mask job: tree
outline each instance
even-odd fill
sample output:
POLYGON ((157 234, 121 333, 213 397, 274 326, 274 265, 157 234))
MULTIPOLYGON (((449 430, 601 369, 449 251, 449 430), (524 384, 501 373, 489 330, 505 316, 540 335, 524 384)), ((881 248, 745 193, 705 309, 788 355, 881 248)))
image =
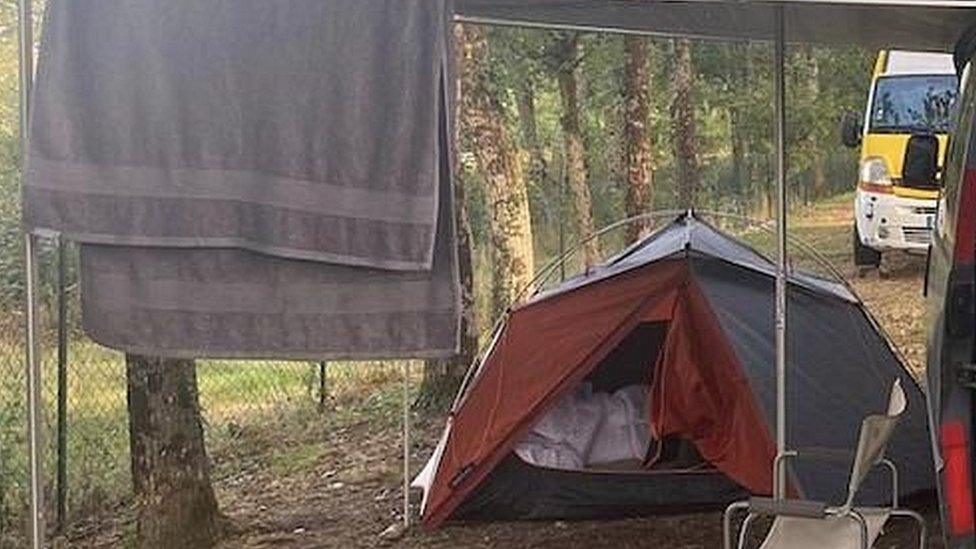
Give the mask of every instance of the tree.
MULTIPOLYGON (((461 297, 460 342, 458 355, 449 359, 430 360, 425 363, 424 376, 417 407, 428 412, 441 412, 449 407, 462 382, 467 369, 474 360, 478 347, 478 328, 475 307, 474 278, 470 222, 468 216, 468 201, 466 183, 463 170, 459 169, 457 148, 460 136, 455 134, 451 154, 455 171, 453 179, 457 258, 461 297)), ((461 105, 460 81, 456 81, 454 87, 455 105, 461 105)), ((457 25, 454 38, 456 46, 463 43, 463 30, 457 25)), ((456 48, 459 57, 458 64, 463 64, 463 48, 456 48)))
MULTIPOLYGON (((585 151, 580 122, 580 113, 578 85, 578 67, 581 61, 578 32, 556 33, 550 52, 550 61, 555 70, 561 98, 562 114, 560 119, 564 142, 565 172, 565 182, 571 196, 574 207, 573 217, 579 238, 585 238, 594 232, 591 196, 585 159, 585 151)), ((585 243, 582 250, 586 265, 595 264, 600 258, 600 248, 598 239, 593 238, 585 243)))
POLYGON ((489 215, 489 241, 492 256, 492 308, 496 316, 512 306, 520 292, 530 284, 534 273, 532 230, 525 179, 519 157, 505 122, 505 112, 492 77, 490 53, 485 31, 475 26, 464 25, 463 29, 461 81, 462 97, 461 130, 466 147, 473 155, 484 181, 489 215))
POLYGON ((729 44, 728 52, 723 58, 730 66, 728 70, 726 87, 729 92, 724 98, 727 106, 731 151, 731 180, 733 188, 739 193, 752 190, 753 178, 749 161, 751 157, 750 139, 747 133, 745 109, 750 98, 741 93, 749 79, 752 61, 749 50, 750 44, 729 44))
POLYGON ((675 40, 675 61, 672 77, 671 136, 676 165, 679 207, 690 208, 696 206, 700 184, 700 172, 698 152, 698 139, 695 115, 694 78, 694 67, 690 42, 686 39, 675 40))
POLYGON ((459 174, 454 179, 454 189, 457 235, 457 256, 461 297, 460 340, 459 351, 457 355, 449 359, 429 360, 425 363, 424 376, 417 407, 428 412, 438 412, 446 410, 450 405, 477 353, 479 337, 477 318, 475 307, 474 276, 472 260, 471 232, 466 203, 466 189, 463 175, 459 174))
POLYGON ((204 548, 213 546, 219 535, 221 519, 210 480, 208 458, 205 450, 194 361, 177 360, 126 355, 131 464, 134 492, 138 501, 138 546, 148 548, 167 547, 204 548))
POLYGON ((542 144, 538 134, 535 94, 535 86, 531 78, 523 78, 519 83, 516 91, 519 119, 524 146, 527 150, 529 155, 529 179, 533 184, 541 186, 547 184, 549 168, 543 150, 542 144))
MULTIPOLYGON (((625 78, 623 89, 625 109, 626 186, 625 210, 628 217, 636 216, 646 212, 652 207, 653 185, 653 171, 652 146, 648 129, 649 115, 649 87, 647 42, 643 37, 627 36, 625 40, 626 57, 625 78)), ((640 222, 629 224, 627 231, 627 240, 632 243, 645 235, 652 225, 651 220, 645 219, 640 222)))
POLYGON ((794 59, 794 75, 797 81, 793 87, 796 97, 788 98, 803 107, 798 114, 799 119, 794 123, 793 148, 790 152, 791 163, 804 172, 798 183, 800 187, 799 191, 805 204, 812 199, 822 198, 826 193, 827 182, 826 165, 826 150, 833 136, 834 124, 827 124, 828 132, 823 132, 824 126, 822 118, 833 122, 836 116, 822 112, 819 67, 819 60, 813 47, 808 45, 800 48, 794 59))

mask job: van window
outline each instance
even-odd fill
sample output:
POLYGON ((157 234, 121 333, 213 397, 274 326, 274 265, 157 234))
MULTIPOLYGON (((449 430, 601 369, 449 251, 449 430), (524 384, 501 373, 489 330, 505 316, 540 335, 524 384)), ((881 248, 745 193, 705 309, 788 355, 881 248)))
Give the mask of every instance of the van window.
POLYGON ((905 75, 882 77, 877 79, 870 119, 869 131, 877 133, 906 133, 920 131, 939 133, 945 133, 949 130, 952 108, 957 95, 958 79, 953 75, 905 75))

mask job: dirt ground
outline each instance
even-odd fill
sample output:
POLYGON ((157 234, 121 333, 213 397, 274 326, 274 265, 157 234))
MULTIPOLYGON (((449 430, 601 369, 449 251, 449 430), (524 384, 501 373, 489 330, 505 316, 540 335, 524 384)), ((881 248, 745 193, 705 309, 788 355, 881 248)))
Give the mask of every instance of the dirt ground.
MULTIPOLYGON (((247 487, 221 490, 222 502, 232 518, 232 532, 222 545, 221 549, 282 547, 295 548, 372 548, 377 547, 439 549, 462 548, 635 549, 639 548, 708 549, 721 547, 721 516, 719 512, 610 521, 455 524, 436 531, 426 531, 416 525, 406 532, 390 535, 389 530, 396 530, 400 520, 401 493, 397 486, 399 469, 398 448, 388 443, 389 433, 360 424, 341 441, 359 449, 343 455, 338 453, 316 465, 313 471, 298 478, 274 478, 258 472, 246 480, 247 487)), ((904 524, 895 524, 875 547, 890 549, 911 547, 916 534, 904 524)), ((426 440, 432 440, 441 427, 431 420, 423 428, 426 440)), ((931 524, 936 520, 931 504, 914 507, 924 511, 931 524)), ((428 452, 418 451, 414 459, 419 466, 428 452)), ((943 547, 933 534, 930 547, 943 547)))
MULTIPOLYGON (((653 548, 690 549, 721 547, 721 516, 719 512, 615 521, 457 524, 433 532, 414 526, 405 532, 400 531, 402 495, 400 487, 401 457, 396 419, 383 422, 363 420, 336 428, 318 429, 316 439, 288 451, 283 443, 277 466, 259 459, 243 467, 236 465, 235 473, 215 481, 222 510, 227 516, 227 534, 220 548, 369 548, 373 547, 424 548, 653 548)), ((837 200, 799 218, 791 229, 821 250, 845 274, 919 374, 923 352, 921 285, 924 273, 924 258, 902 255, 886 257, 882 270, 859 278, 850 262, 850 201, 837 200)), ((414 473, 424 464, 442 424, 439 418, 418 419, 412 458, 414 473)), ((81 546, 119 546, 131 537, 131 523, 104 531, 100 536, 81 538, 81 546)), ((914 532, 903 525, 894 525, 875 547, 894 549, 912 546, 914 532)), ((943 547, 938 538, 937 518, 931 502, 916 505, 928 517, 932 531, 931 547, 943 547)), ((418 494, 413 494, 416 515, 418 494)))

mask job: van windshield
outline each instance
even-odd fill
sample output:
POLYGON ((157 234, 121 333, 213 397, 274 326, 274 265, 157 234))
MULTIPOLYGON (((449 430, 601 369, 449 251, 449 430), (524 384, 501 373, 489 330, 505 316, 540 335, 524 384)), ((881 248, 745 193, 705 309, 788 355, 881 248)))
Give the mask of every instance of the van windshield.
POLYGON ((881 77, 877 80, 873 104, 870 116, 870 131, 877 133, 896 133, 920 131, 930 131, 936 133, 945 133, 949 132, 952 108, 958 93, 958 81, 955 75, 913 75, 881 77))

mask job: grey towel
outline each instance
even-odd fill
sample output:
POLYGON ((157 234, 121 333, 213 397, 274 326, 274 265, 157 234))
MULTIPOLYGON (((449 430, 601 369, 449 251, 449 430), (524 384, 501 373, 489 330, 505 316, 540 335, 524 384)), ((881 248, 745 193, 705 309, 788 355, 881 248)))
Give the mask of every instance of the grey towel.
POLYGON ((84 243, 142 246, 242 248, 282 257, 400 270, 429 269, 432 264, 438 203, 437 165, 447 153, 437 138, 446 74, 449 0, 83 0, 52 0, 40 55, 25 190, 25 220, 30 230, 59 232, 84 243))
POLYGON ((359 359, 447 357, 456 353, 460 310, 448 164, 442 165, 441 208, 437 243, 432 270, 415 272, 382 270, 277 258, 238 249, 184 249, 83 245, 81 256, 83 324, 87 333, 98 343, 128 352, 182 358, 359 359))

